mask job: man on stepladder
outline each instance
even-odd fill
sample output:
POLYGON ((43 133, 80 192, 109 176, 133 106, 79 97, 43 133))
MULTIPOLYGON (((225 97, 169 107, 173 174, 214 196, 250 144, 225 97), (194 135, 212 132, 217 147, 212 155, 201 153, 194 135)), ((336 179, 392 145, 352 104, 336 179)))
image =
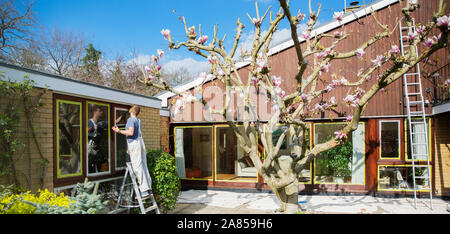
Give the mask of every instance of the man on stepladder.
POLYGON ((138 180, 140 192, 143 199, 148 198, 151 194, 151 179, 147 168, 146 151, 145 145, 142 136, 141 120, 137 117, 140 112, 140 108, 138 105, 134 105, 129 111, 131 117, 127 119, 125 130, 121 130, 116 126, 113 127, 112 130, 117 133, 125 135, 127 140, 128 152, 134 172, 138 180))

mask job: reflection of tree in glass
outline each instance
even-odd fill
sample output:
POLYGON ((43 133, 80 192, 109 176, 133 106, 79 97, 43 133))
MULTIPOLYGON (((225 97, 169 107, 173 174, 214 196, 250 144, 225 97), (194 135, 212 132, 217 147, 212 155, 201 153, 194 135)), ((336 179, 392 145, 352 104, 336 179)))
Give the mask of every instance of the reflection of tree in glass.
POLYGON ((60 160, 60 169, 62 174, 67 174, 79 172, 80 168, 80 118, 80 106, 71 104, 64 103, 60 103, 59 110, 59 127, 60 145, 65 145, 70 147, 71 155, 70 160, 60 160))

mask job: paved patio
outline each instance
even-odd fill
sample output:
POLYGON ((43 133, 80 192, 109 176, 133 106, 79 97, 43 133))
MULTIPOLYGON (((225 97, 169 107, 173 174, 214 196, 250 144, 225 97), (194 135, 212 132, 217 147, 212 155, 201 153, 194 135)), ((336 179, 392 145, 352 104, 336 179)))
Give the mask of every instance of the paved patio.
MULTIPOLYGON (((350 195, 346 196, 326 195, 299 195, 299 202, 304 213, 321 214, 450 214, 447 210, 450 202, 442 199, 436 198, 432 200, 433 209, 430 209, 429 199, 425 198, 417 199, 417 209, 414 208, 414 198, 410 197, 395 198, 391 197, 377 197, 366 195, 350 195)), ((238 192, 214 190, 188 190, 182 192, 179 198, 175 209, 169 213, 180 214, 273 214, 280 204, 274 194, 261 192, 238 192)))

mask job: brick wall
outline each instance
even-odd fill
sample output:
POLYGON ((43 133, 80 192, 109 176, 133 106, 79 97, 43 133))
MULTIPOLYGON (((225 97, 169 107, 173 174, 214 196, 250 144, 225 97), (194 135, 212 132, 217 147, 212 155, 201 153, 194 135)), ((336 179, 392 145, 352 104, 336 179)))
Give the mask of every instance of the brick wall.
POLYGON ((169 117, 164 116, 160 116, 160 145, 161 149, 167 152, 169 152, 169 117))
POLYGON ((141 110, 140 113, 138 117, 141 119, 142 123, 142 128, 143 136, 146 147, 147 150, 158 149, 160 149, 160 113, 159 109, 141 106, 141 110))
MULTIPOLYGON (((20 109, 20 115, 18 135, 19 141, 26 145, 13 155, 15 161, 14 165, 19 183, 22 187, 35 193, 38 189, 47 188, 52 191, 53 189, 53 119, 52 96, 52 91, 48 90, 41 98, 41 103, 43 104, 35 115, 32 121, 33 128, 35 129, 36 138, 31 136, 31 132, 27 126, 27 122, 21 105, 16 107, 20 109), (44 168, 41 166, 45 158, 47 162, 44 168), (36 139, 38 147, 35 142, 36 139)), ((0 184, 9 184, 11 180, 8 181, 8 176, 2 176, 0 179, 0 184)), ((0 107, 3 111, 7 101, 5 98, 0 101, 0 107)), ((32 94, 33 97, 43 90, 36 87, 32 94)))
POLYGON ((434 170, 435 180, 435 187, 437 191, 437 196, 450 196, 450 125, 447 123, 450 118, 450 114, 448 111, 447 113, 436 115, 434 120, 435 154, 434 162, 435 164, 434 170))

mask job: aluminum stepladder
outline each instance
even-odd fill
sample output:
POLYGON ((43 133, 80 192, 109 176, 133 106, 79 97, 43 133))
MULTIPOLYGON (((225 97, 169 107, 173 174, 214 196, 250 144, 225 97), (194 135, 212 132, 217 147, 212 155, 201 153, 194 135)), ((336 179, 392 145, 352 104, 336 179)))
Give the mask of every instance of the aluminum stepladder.
MULTIPOLYGON (((408 120, 409 134, 409 140, 411 152, 413 175, 414 207, 417 209, 417 190, 416 179, 427 180, 430 203, 430 209, 432 209, 432 189, 430 164, 428 128, 425 113, 425 108, 422 87, 420 66, 418 62, 413 72, 403 74, 403 82, 404 86, 408 120), (428 172, 421 175, 416 175, 416 169, 421 168, 428 172), (416 165, 415 160, 426 160, 427 165, 416 165), (411 107, 416 108, 415 111, 411 111, 411 107)), ((415 22, 413 18, 412 21, 411 26, 402 27, 402 23, 400 19, 399 26, 401 50, 402 56, 405 56, 405 51, 409 49, 408 39, 406 39, 409 32, 416 33, 415 22)), ((415 53, 415 56, 418 56, 418 50, 416 45, 414 49, 415 53)))
POLYGON ((123 180, 122 185, 120 189, 120 193, 117 201, 116 208, 114 213, 118 213, 125 209, 129 210, 131 208, 135 208, 139 207, 141 212, 141 214, 146 214, 151 211, 155 209, 156 214, 160 214, 160 212, 153 194, 152 194, 148 197, 151 198, 152 204, 152 205, 146 208, 144 205, 144 200, 142 199, 140 191, 138 186, 136 182, 136 177, 131 164, 132 163, 128 162, 126 164, 126 171, 123 180), (123 197, 125 189, 125 187, 129 187, 130 185, 134 186, 130 193, 130 197, 133 197, 133 192, 135 195, 135 197, 138 203, 137 205, 135 204, 127 204, 125 205, 121 204, 123 197), (129 174, 130 180, 131 178, 131 183, 127 183, 127 178, 129 174))

